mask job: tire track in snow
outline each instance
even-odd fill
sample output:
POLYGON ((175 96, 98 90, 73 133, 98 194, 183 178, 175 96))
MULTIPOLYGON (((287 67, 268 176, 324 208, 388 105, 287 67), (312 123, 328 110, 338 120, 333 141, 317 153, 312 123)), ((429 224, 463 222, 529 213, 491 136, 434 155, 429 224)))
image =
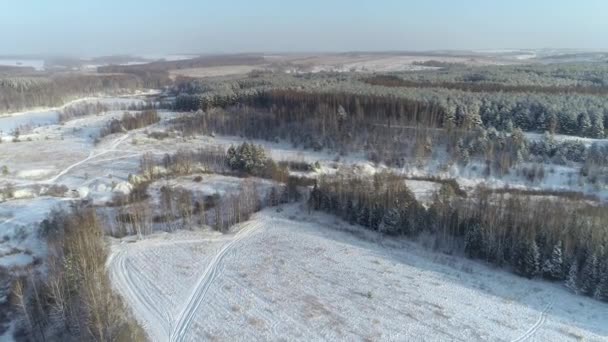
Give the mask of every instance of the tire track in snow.
POLYGON ((548 312, 550 311, 553 305, 553 302, 550 302, 550 303, 546 305, 544 309, 542 311, 538 319, 533 326, 528 329, 523 335, 511 341, 514 342, 521 342, 526 340, 533 336, 540 328, 544 323, 546 320, 548 312))
POLYGON ((60 172, 55 176, 51 178, 44 181, 40 181, 39 183, 53 183, 57 181, 61 177, 68 173, 72 169, 81 165, 93 159, 105 154, 115 151, 118 146, 128 138, 131 134, 126 134, 121 137, 116 139, 111 143, 109 148, 101 150, 100 152, 96 153, 91 152, 88 157, 67 167, 60 172))
POLYGON ((127 257, 125 256, 125 252, 122 250, 111 254, 106 265, 110 265, 110 274, 116 283, 120 284, 121 292, 124 296, 128 297, 131 305, 141 306, 144 309, 138 309, 137 312, 149 312, 152 316, 146 317, 142 323, 144 329, 148 332, 152 332, 159 341, 166 341, 170 334, 173 319, 168 311, 161 311, 158 305, 152 297, 146 295, 146 291, 142 291, 138 281, 132 278, 139 272, 128 265, 127 257))
POLYGON ((255 220, 247 223, 246 227, 239 231, 231 241, 221 247, 220 251, 216 254, 198 280, 176 321, 173 329, 170 335, 170 341, 180 341, 184 340, 187 331, 194 318, 196 311, 200 306, 209 288, 213 281, 222 271, 220 267, 218 267, 225 256, 235 243, 249 236, 264 223, 255 220))

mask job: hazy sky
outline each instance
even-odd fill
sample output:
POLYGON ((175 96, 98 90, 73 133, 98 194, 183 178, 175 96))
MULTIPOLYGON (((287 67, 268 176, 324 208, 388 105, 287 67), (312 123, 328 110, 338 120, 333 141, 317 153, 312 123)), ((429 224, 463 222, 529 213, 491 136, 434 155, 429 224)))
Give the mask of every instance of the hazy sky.
POLYGON ((125 53, 206 53, 260 51, 324 51, 391 50, 534 48, 546 47, 608 49, 608 0, 368 0, 170 0, 0 0, 0 54, 27 53, 90 55, 125 53))

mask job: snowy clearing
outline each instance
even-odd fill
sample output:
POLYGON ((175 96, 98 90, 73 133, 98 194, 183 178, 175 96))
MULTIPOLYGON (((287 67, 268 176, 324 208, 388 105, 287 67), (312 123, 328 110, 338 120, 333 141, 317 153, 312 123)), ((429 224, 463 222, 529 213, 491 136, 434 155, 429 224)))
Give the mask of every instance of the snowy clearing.
POLYGON ((252 220, 234 227, 234 233, 226 235, 203 231, 158 234, 141 241, 114 240, 108 265, 115 285, 154 341, 235 340, 243 341, 258 340, 498 340, 605 340, 608 336, 605 304, 568 293, 562 286, 522 278, 462 258, 429 252, 416 244, 381 237, 322 214, 309 214, 294 204, 281 213, 269 208, 253 216, 252 220))

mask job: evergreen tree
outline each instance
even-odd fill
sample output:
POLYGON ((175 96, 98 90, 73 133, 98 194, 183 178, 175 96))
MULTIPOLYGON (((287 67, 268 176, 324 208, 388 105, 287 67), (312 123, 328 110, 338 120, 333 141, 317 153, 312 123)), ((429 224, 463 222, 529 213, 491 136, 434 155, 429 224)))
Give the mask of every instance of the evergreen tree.
POLYGON ((283 204, 291 202, 290 201, 290 191, 288 186, 283 186, 282 189, 279 199, 279 203, 283 204))
POLYGON ((597 286, 594 294, 594 298, 600 300, 608 301, 608 264, 605 264, 601 269, 597 286))
POLYGON ((342 217, 342 210, 340 202, 336 194, 333 194, 329 196, 329 200, 330 212, 335 215, 341 217, 342 217))
POLYGON ((344 215, 345 215, 347 221, 351 224, 353 224, 357 222, 357 211, 356 213, 355 207, 351 198, 348 198, 346 204, 344 211, 344 215))
POLYGON ((380 225, 384 215, 384 209, 382 206, 375 204, 372 209, 370 213, 370 228, 374 230, 378 230, 379 226, 380 225))
POLYGON ((540 271, 540 255, 536 241, 521 244, 516 259, 516 269, 518 273, 529 278, 536 276, 540 271))
POLYGON ((535 241, 531 241, 533 242, 529 245, 527 257, 526 256, 528 268, 527 272, 530 277, 537 276, 540 272, 540 254, 539 249, 535 241))
POLYGON ((592 138, 603 138, 605 134, 604 129, 604 124, 603 119, 601 114, 597 113, 593 116, 593 121, 590 134, 592 138))
POLYGON ((393 235, 398 233, 399 229, 400 220, 400 216, 399 211, 395 208, 390 208, 385 211, 384 215, 378 229, 379 231, 384 233, 393 235))
POLYGON ((357 223, 365 227, 371 227, 370 220, 370 211, 368 207, 360 202, 358 206, 357 207, 357 223))
POLYGON ((514 128, 514 125, 511 119, 509 119, 506 124, 505 127, 505 131, 510 132, 512 132, 514 128))
POLYGON ((482 251, 483 237, 482 238, 481 226, 476 222, 468 225, 465 235, 465 255, 471 258, 477 258, 481 255, 482 251))
POLYGON ((330 198, 328 194, 324 192, 321 192, 320 195, 320 210, 321 210, 327 213, 332 213, 331 209, 331 205, 330 198))
POLYGON ((315 183, 311 192, 309 199, 309 206, 313 209, 318 211, 321 207, 321 194, 319 189, 317 183, 315 183))
POLYGON ((573 261, 569 269, 568 275, 566 279, 565 286, 573 292, 577 294, 579 293, 578 278, 578 264, 576 260, 573 260, 573 261))
POLYGON ((589 135, 592 125, 591 127, 591 122, 589 116, 585 111, 578 116, 578 122, 579 134, 583 136, 585 136, 589 135))
POLYGON ((268 196, 268 204, 271 206, 278 206, 279 204, 279 200, 277 191, 275 187, 272 187, 268 196))
POLYGON ((232 169, 236 169, 239 167, 239 163, 237 155, 237 152, 234 146, 231 145, 228 149, 227 154, 227 162, 228 166, 232 169))
POLYGON ((588 295, 593 295, 597 285, 598 275, 598 260, 595 254, 590 257, 588 257, 586 261, 582 270, 581 288, 582 292, 588 295))
POLYGON ((545 276, 551 279, 558 280, 563 280, 564 278, 563 260, 562 253, 562 243, 560 240, 554 247, 551 255, 549 259, 544 262, 543 268, 543 272, 545 276))

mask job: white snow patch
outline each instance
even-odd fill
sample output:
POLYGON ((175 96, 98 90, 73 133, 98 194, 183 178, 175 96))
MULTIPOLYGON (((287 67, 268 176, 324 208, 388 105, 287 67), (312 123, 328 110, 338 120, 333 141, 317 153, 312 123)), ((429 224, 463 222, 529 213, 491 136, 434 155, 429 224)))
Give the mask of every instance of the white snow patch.
POLYGON ((126 195, 130 194, 133 189, 133 187, 130 183, 126 182, 120 182, 122 183, 118 183, 113 189, 113 192, 123 194, 121 195, 126 195))

